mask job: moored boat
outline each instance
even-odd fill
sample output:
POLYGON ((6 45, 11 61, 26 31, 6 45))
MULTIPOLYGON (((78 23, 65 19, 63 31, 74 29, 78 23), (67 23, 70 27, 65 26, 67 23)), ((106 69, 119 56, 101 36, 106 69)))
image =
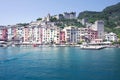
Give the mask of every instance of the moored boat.
POLYGON ((105 48, 104 46, 95 46, 87 45, 83 45, 79 47, 82 49, 91 50, 99 50, 105 48))

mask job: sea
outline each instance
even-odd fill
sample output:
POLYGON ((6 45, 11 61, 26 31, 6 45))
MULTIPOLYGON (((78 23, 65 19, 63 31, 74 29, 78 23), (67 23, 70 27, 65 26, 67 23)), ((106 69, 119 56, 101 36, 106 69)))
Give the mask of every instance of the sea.
POLYGON ((1 46, 0 51, 0 80, 120 80, 120 48, 106 48, 99 50, 83 50, 78 47, 50 47, 36 48, 22 47, 24 48, 14 47, 2 48, 1 46))

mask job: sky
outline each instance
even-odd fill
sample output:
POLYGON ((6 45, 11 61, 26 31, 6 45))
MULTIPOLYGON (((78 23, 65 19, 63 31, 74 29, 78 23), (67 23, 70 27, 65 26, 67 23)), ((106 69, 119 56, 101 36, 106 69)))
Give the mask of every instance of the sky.
POLYGON ((119 2, 120 2, 120 0, 0 0, 0 25, 13 25, 19 23, 28 23, 32 21, 34 21, 38 18, 41 17, 41 18, 45 17, 49 12, 52 15, 58 14, 66 12, 71 12, 73 11, 77 13, 78 14, 80 12, 88 10, 89 11, 102 11, 105 7, 116 4, 119 2))

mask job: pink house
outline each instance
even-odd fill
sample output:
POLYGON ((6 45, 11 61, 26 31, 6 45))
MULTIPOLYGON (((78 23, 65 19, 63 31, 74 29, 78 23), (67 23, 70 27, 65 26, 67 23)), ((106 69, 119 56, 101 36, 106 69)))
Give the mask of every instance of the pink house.
POLYGON ((6 27, 4 26, 0 26, 0 40, 5 41, 8 39, 8 31, 6 27))
POLYGON ((29 42, 29 28, 28 27, 24 27, 24 42, 29 42))
POLYGON ((98 32, 90 29, 88 31, 88 37, 91 41, 92 40, 98 39, 98 32))
POLYGON ((8 31, 7 28, 3 28, 2 30, 2 34, 1 39, 2 40, 6 41, 8 38, 8 33, 7 35, 8 31))
POLYGON ((60 44, 64 44, 65 42, 65 32, 64 31, 60 31, 60 44))

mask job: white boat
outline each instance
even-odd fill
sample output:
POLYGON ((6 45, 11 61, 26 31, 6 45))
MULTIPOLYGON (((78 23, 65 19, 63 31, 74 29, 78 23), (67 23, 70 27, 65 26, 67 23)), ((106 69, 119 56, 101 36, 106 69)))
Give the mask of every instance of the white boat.
POLYGON ((105 48, 104 46, 98 46, 94 45, 96 46, 88 45, 81 45, 80 47, 81 49, 92 50, 99 50, 105 48))

